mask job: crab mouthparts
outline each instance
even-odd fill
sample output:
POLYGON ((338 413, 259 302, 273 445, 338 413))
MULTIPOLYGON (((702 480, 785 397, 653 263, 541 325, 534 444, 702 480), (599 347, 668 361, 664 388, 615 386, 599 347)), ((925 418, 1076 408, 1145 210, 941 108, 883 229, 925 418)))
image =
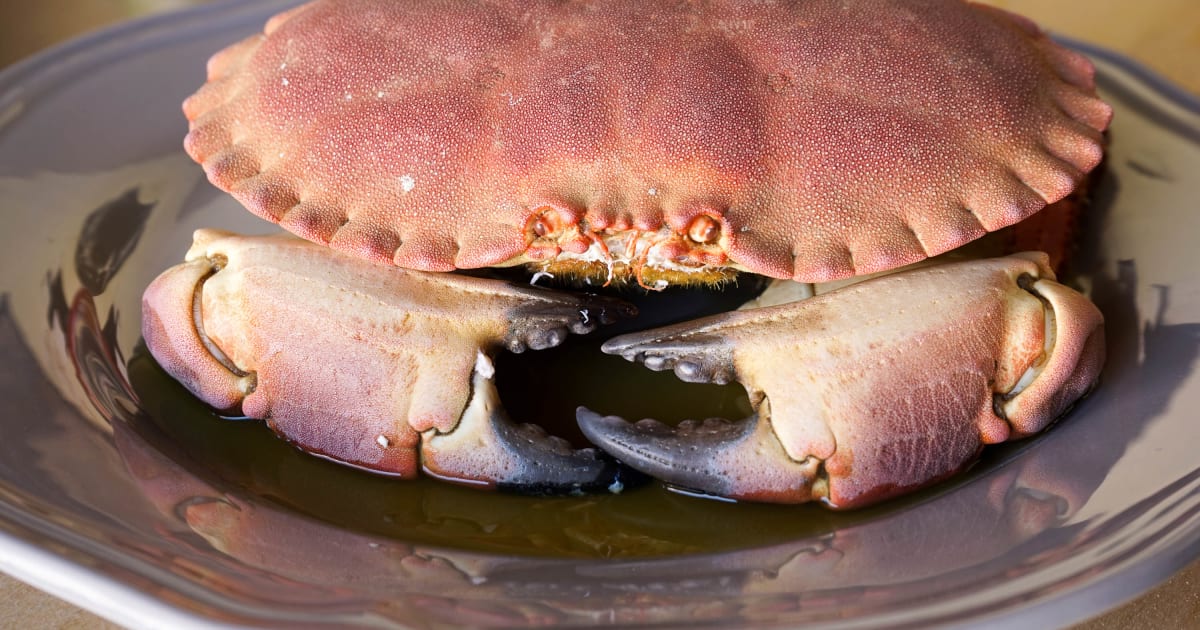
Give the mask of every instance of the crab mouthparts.
MULTIPOLYGON (((739 270, 731 266, 715 236, 702 225, 682 235, 666 227, 655 230, 604 230, 592 233, 583 226, 573 227, 569 235, 559 236, 557 241, 549 242, 549 236, 532 243, 526 256, 535 259, 526 263, 532 272, 582 282, 589 285, 602 285, 635 283, 648 290, 662 290, 670 286, 719 286, 734 280, 739 270)), ((702 219, 715 224, 715 220, 701 214, 702 219)))

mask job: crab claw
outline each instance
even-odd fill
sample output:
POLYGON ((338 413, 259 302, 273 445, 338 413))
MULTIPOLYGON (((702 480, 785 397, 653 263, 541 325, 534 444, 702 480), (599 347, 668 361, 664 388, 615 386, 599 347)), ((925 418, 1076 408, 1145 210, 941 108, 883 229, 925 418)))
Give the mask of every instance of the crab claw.
POLYGON ((756 413, 739 423, 714 420, 671 427, 648 419, 634 424, 581 409, 577 419, 587 438, 626 464, 681 488, 746 501, 797 502, 819 499, 838 509, 861 506, 941 480, 973 462, 984 445, 1036 433, 1066 411, 1096 383, 1104 357, 1102 316, 1086 298, 1056 282, 1044 254, 1022 254, 1003 258, 939 265, 880 277, 800 302, 728 313, 704 320, 613 338, 602 349, 694 382, 739 380, 746 389, 756 413))
POLYGON ((198 230, 184 263, 168 270, 150 285, 143 296, 143 332, 148 348, 165 370, 212 407, 265 420, 275 432, 307 451, 376 472, 412 478, 422 469, 437 477, 464 483, 545 493, 607 488, 620 478, 620 466, 594 449, 577 450, 534 426, 513 424, 499 403, 490 353, 501 347, 516 352, 559 345, 569 333, 585 333, 632 312, 630 305, 608 298, 558 293, 487 279, 410 271, 359 260, 289 236, 246 237, 210 230, 198 230))

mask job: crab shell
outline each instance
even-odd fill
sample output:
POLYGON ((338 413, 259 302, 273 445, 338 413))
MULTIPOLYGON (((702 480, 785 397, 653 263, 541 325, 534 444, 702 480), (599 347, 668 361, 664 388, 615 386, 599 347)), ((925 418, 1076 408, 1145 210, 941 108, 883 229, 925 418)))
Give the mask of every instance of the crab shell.
POLYGON ((536 262, 547 268, 631 272, 646 280, 711 279, 725 267, 813 283, 886 270, 937 254, 1019 221, 1068 194, 1099 161, 1111 108, 1096 97, 1091 62, 1055 43, 1024 18, 983 6, 952 1, 656 2, 388 2, 349 0, 313 2, 275 16, 264 30, 212 57, 208 84, 183 105, 192 126, 184 146, 213 182, 257 214, 307 239, 367 258, 430 272, 536 262))

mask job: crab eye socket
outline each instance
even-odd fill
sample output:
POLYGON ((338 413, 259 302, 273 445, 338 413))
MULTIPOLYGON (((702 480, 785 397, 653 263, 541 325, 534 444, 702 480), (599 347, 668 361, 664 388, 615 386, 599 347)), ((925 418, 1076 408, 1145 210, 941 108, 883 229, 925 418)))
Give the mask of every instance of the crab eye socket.
POLYGON ((697 243, 704 244, 710 244, 714 243, 719 239, 721 232, 721 227, 718 221, 709 215, 699 215, 692 219, 688 226, 687 232, 688 238, 697 243))
POLYGON ((530 218, 528 224, 528 230, 537 238, 549 237, 553 236, 559 232, 561 228, 561 222, 552 208, 546 207, 541 207, 530 218))

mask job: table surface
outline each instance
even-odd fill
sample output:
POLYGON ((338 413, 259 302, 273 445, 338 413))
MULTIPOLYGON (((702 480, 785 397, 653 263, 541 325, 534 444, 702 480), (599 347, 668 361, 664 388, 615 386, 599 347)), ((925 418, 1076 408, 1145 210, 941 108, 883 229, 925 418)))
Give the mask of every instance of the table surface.
MULTIPOLYGON (((1192 0, 1052 0, 984 0, 992 4, 1028 15, 1050 30, 1112 49, 1144 64, 1192 93, 1200 94, 1200 1, 1192 0)), ((0 2, 0 68, 63 40, 122 20, 203 3, 208 0, 41 0, 37 2, 0 2)), ((1150 592, 1105 614, 1079 625, 1076 630, 1163 628, 1200 628, 1200 561, 1196 561, 1150 592)), ((74 606, 0 573, 0 628, 116 628, 112 624, 74 606)))

